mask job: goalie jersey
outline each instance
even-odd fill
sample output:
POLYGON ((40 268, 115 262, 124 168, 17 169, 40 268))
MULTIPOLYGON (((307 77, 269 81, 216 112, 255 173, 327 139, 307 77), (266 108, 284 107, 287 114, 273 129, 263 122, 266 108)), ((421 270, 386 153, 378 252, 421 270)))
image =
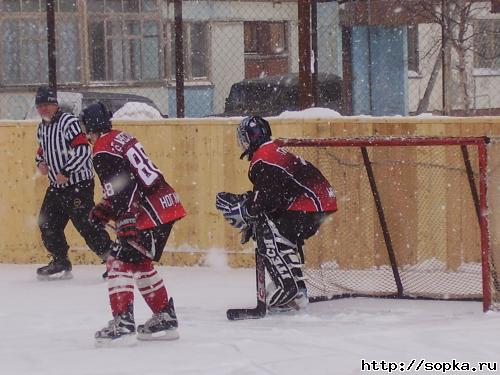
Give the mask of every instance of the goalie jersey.
POLYGON ((276 141, 270 141, 261 145, 252 156, 249 171, 249 178, 254 187, 248 207, 250 215, 279 210, 310 212, 333 212, 337 210, 336 196, 333 188, 328 181, 316 167, 309 162, 295 155, 280 147, 276 141))
POLYGON ((137 215, 137 225, 139 230, 143 230, 180 219, 186 215, 185 211, 176 192, 165 180, 164 176, 148 157, 139 141, 129 134, 118 130, 113 130, 101 135, 95 143, 93 150, 93 159, 94 167, 103 187, 104 195, 111 205, 116 218, 126 212, 132 212, 137 215))

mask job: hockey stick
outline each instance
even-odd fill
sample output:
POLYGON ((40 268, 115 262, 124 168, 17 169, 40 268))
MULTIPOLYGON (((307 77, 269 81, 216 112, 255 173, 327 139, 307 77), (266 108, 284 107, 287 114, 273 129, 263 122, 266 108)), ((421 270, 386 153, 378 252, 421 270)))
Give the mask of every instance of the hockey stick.
POLYGON ((257 306, 254 308, 249 308, 227 309, 227 319, 232 320, 256 319, 263 318, 266 314, 267 310, 266 301, 265 270, 264 257, 258 254, 257 250, 255 253, 256 271, 256 284, 257 306))
MULTIPOLYGON (((139 243, 135 241, 131 240, 127 240, 128 243, 138 251, 145 256, 151 259, 151 257, 148 252, 148 250, 139 243)), ((107 223, 106 226, 111 229, 116 233, 116 227, 109 223, 107 223)))

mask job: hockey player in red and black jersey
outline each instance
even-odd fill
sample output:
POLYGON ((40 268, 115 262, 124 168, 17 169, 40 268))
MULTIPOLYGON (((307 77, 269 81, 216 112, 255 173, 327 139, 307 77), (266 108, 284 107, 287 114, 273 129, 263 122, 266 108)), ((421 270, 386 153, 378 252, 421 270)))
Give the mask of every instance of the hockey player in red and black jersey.
POLYGON ((247 242, 252 236, 256 243, 256 251, 263 257, 274 288, 267 293, 267 305, 270 312, 298 310, 307 306, 308 302, 307 291, 303 276, 304 254, 302 248, 304 241, 315 234, 326 217, 337 210, 336 198, 334 189, 318 169, 309 162, 289 152, 271 139, 271 129, 268 122, 259 116, 243 118, 237 129, 237 139, 243 152, 240 158, 247 157, 250 162, 248 177, 253 185, 253 190, 244 194, 218 193, 216 199, 216 206, 233 226, 243 231, 242 243, 247 242))
POLYGON ((98 344, 105 345, 111 342, 134 340, 136 331, 133 312, 134 282, 153 313, 153 317, 144 324, 137 327, 137 338, 144 340, 171 340, 179 337, 177 331, 178 324, 172 298, 168 298, 167 290, 160 275, 156 271, 152 262, 159 260, 174 223, 185 216, 185 211, 177 194, 167 182, 161 172, 150 160, 139 141, 130 134, 111 128, 111 114, 102 103, 94 103, 83 110, 80 116, 82 125, 93 146, 93 164, 103 186, 104 198, 91 211, 89 219, 95 226, 103 226, 113 219, 117 238, 107 262, 109 298, 114 319, 110 321, 108 326, 96 332, 95 337, 98 344))

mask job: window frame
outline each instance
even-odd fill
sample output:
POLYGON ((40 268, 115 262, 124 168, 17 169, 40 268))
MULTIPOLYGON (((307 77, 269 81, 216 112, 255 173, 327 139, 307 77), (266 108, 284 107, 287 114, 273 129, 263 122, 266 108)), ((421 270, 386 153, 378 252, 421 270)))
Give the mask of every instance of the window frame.
MULTIPOLYGON (((46 81, 48 68, 47 55, 47 35, 40 32, 45 29, 46 19, 46 12, 39 9, 39 11, 27 12, 20 11, 18 12, 8 12, 0 11, 0 27, 3 27, 3 22, 16 22, 16 43, 20 53, 22 54, 22 48, 23 41, 31 40, 37 42, 37 47, 38 51, 36 59, 41 65, 39 76, 36 80, 32 80, 28 82, 4 80, 4 72, 3 67, 0 72, 0 85, 10 88, 15 87, 29 87, 36 86, 46 81), (39 32, 35 38, 27 38, 21 30, 19 23, 23 21, 29 21, 36 22, 39 32), (47 73, 41 73, 45 69, 47 73), (47 63, 47 67, 42 65, 47 63)), ((79 84, 82 80, 81 69, 83 65, 81 50, 81 19, 77 11, 73 12, 56 12, 55 17, 57 22, 70 19, 75 22, 77 27, 76 38, 73 46, 76 51, 77 55, 78 66, 76 76, 71 80, 66 80, 62 81, 60 77, 60 71, 58 71, 58 80, 61 80, 61 85, 70 85, 79 84)), ((3 44, 8 42, 4 37, 0 43, 0 64, 4 66, 4 51, 3 44)), ((56 30, 56 45, 60 46, 62 42, 56 30)))
POLYGON ((244 53, 245 59, 249 58, 250 59, 254 58, 259 59, 267 59, 289 57, 290 52, 289 49, 289 37, 288 21, 267 21, 264 20, 260 21, 243 21, 244 35, 244 53), (279 52, 272 52, 271 49, 269 51, 259 50, 259 45, 269 46, 271 37, 266 35, 266 30, 258 29, 258 24, 263 24, 267 26, 278 25, 282 25, 283 37, 283 50, 279 52), (257 39, 253 42, 256 44, 256 51, 247 51, 247 40, 246 38, 247 26, 257 26, 251 29, 257 39))
MULTIPOLYGON (((19 11, 12 11, 10 12, 4 11, 4 4, 5 0, 0 0, 0 13, 9 14, 25 14, 32 13, 30 14, 39 13, 46 13, 46 1, 42 0, 38 0, 38 10, 28 10, 30 11, 23 10, 23 0, 16 0, 19 4, 19 11)), ((61 2, 65 0, 56 0, 56 10, 55 8, 56 13, 77 13, 79 8, 78 4, 78 0, 67 0, 73 2, 75 6, 74 10, 70 11, 61 11, 61 2)))
MULTIPOLYGON (((81 0, 74 0, 76 5, 74 10, 59 12, 60 0, 56 1, 56 22, 70 17, 77 27, 71 46, 76 54, 77 68, 70 73, 76 75, 62 81, 58 70, 58 86, 62 88, 100 87, 135 86, 160 86, 166 83, 170 85, 175 83, 175 75, 171 75, 171 58, 175 55, 169 43, 171 32, 168 26, 174 22, 164 19, 161 10, 162 0, 155 0, 157 5, 153 4, 151 10, 156 6, 157 10, 142 11, 143 1, 139 1, 139 12, 94 12, 89 10, 89 2, 81 0), (139 76, 129 79, 126 74, 130 77, 134 77, 132 68, 128 68, 122 63, 125 79, 113 79, 108 70, 109 59, 104 55, 105 60, 103 70, 103 80, 95 79, 92 45, 90 44, 92 23, 99 22, 104 29, 104 43, 115 37, 106 32, 107 21, 121 21, 122 31, 127 21, 140 21, 140 34, 136 36, 120 36, 122 51, 125 47, 123 41, 132 39, 139 40, 141 61, 139 76), (155 22, 157 33, 158 53, 158 75, 153 78, 143 78, 151 73, 144 67, 147 62, 144 43, 146 36, 145 24, 150 21, 155 22), (125 68, 130 70, 125 74, 125 68)), ((186 22, 187 27, 184 34, 185 81, 187 85, 205 84, 210 83, 211 73, 210 46, 210 21, 205 21, 186 22), (191 28, 193 24, 202 24, 205 41, 198 46, 203 46, 203 76, 193 77, 193 56, 191 52, 191 28)), ((35 12, 0 12, 0 23, 5 20, 12 20, 33 19, 39 25, 39 29, 44 27, 46 20, 46 14, 43 0, 38 0, 39 10, 35 12)), ((47 73, 42 73, 49 68, 42 66, 37 79, 22 83, 18 78, 9 81, 2 79, 9 72, 0 71, 0 85, 6 89, 19 88, 33 88, 46 81, 47 73)), ((38 43, 39 61, 46 57, 46 36, 40 34, 38 43)), ((0 44, 0 61, 3 61, 3 51, 1 45, 7 41, 3 40, 0 44)), ((22 32, 16 31, 14 38, 21 38, 22 32)), ((61 42, 56 34, 56 42, 59 48, 61 42)), ((0 0, 0 9, 3 9, 4 1, 0 0)), ((108 47, 104 45, 104 54, 108 53, 108 47)), ((23 73, 15 73, 21 77, 23 73)), ((63 49, 69 49, 66 44, 63 49)), ((103 7, 107 6, 103 0, 103 7)), ((122 11, 124 4, 122 0, 122 11)))
POLYGON ((407 27, 407 65, 408 69, 409 75, 415 76, 413 75, 419 76, 421 72, 420 56, 419 33, 419 24, 408 24, 407 27))
POLYGON ((473 67, 474 75, 500 75, 500 57, 497 58, 495 63, 495 59, 482 56, 479 52, 480 49, 484 51, 496 51, 498 56, 500 56, 500 18, 478 18, 473 21, 473 30, 474 34, 473 43, 473 67), (486 26, 487 31, 484 33, 479 29, 486 26), (495 46, 495 34, 497 34, 497 40, 498 46, 495 46), (488 66, 484 66, 489 59, 492 63, 488 66), (485 37, 485 34, 490 37, 485 37))
MULTIPOLYGON (((209 49, 210 31, 209 22, 205 21, 186 21, 183 25, 183 32, 184 52, 183 50, 184 68, 185 80, 187 84, 200 83, 205 83, 210 81, 210 47, 209 49), (192 25, 195 24, 202 24, 204 28, 205 48, 204 68, 205 72, 205 76, 193 77, 192 69, 191 48, 192 50, 191 39, 192 25)), ((174 70, 175 62, 175 52, 175 39, 174 22, 170 21, 164 21, 165 39, 164 45, 165 57, 165 79, 170 83, 174 84, 176 79, 174 70)))
MULTIPOLYGON (((95 13, 88 10, 85 12, 87 33, 87 37, 86 45, 88 56, 87 62, 88 66, 88 76, 86 82, 90 85, 100 85, 104 84, 112 86, 127 84, 127 85, 134 84, 144 85, 162 82, 164 74, 163 67, 163 55, 161 52, 162 38, 163 32, 161 18, 161 12, 148 11, 144 13, 141 9, 143 1, 139 1, 139 12, 117 12, 107 11, 95 13), (157 53, 158 69, 158 76, 150 79, 145 78, 145 71, 144 67, 146 62, 144 51, 145 29, 144 24, 148 22, 153 22, 156 24, 158 49, 157 53), (94 79, 93 74, 93 51, 90 42, 90 36, 92 32, 91 24, 98 22, 103 25, 104 51, 104 80, 94 79), (110 73, 110 65, 108 43, 111 40, 121 40, 122 72, 123 75, 121 79, 113 79, 114 72, 110 73), (123 51, 125 50, 124 41, 130 41, 133 40, 139 40, 140 59, 139 77, 133 77, 133 70, 131 64, 127 65, 125 61, 123 51), (131 21, 139 22, 140 28, 139 35, 125 34, 126 23, 131 21), (108 24, 112 22, 120 22, 122 32, 117 36, 107 32, 108 24), (129 72, 127 72, 127 66, 129 67, 129 72), (130 74, 131 79, 126 76, 130 74)), ((161 7, 161 2, 157 0, 158 7, 161 7)), ((106 9, 106 3, 104 2, 104 9, 106 9)), ((122 1, 122 11, 123 9, 123 0, 122 1)))

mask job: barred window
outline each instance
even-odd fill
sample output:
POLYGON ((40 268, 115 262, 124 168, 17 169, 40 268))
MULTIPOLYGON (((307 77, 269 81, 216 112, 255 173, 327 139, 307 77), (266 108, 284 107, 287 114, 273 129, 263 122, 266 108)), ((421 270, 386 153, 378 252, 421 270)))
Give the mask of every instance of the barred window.
MULTIPOLYGON (((4 37, 0 41, 0 84, 9 85, 22 85, 46 82, 48 72, 47 53, 46 11, 46 2, 41 0, 0 0, 0 8, 3 15, 0 19, 0 31, 4 37)), ((60 0, 56 3, 56 41, 58 52, 58 81, 65 83, 70 82, 78 82, 80 78, 79 32, 78 31, 79 23, 76 11, 76 4, 74 0, 60 0)))
MULTIPOLYGON (((192 23, 184 23, 183 28, 184 54, 184 67, 186 80, 204 80, 208 79, 208 27, 206 23, 200 22, 194 22, 192 23)), ((175 30, 173 22, 166 25, 169 31, 168 36, 170 48, 166 50, 167 55, 166 60, 169 66, 170 79, 175 79, 175 71, 176 67, 175 60, 175 30)))
POLYGON ((131 81, 146 81, 159 80, 162 75, 160 49, 160 34, 158 12, 159 7, 158 1, 148 0, 88 0, 89 24, 90 81, 112 81, 116 82, 131 81))
POLYGON ((474 67, 477 68, 489 69, 497 71, 500 71, 500 19, 482 19, 474 21, 474 67))

